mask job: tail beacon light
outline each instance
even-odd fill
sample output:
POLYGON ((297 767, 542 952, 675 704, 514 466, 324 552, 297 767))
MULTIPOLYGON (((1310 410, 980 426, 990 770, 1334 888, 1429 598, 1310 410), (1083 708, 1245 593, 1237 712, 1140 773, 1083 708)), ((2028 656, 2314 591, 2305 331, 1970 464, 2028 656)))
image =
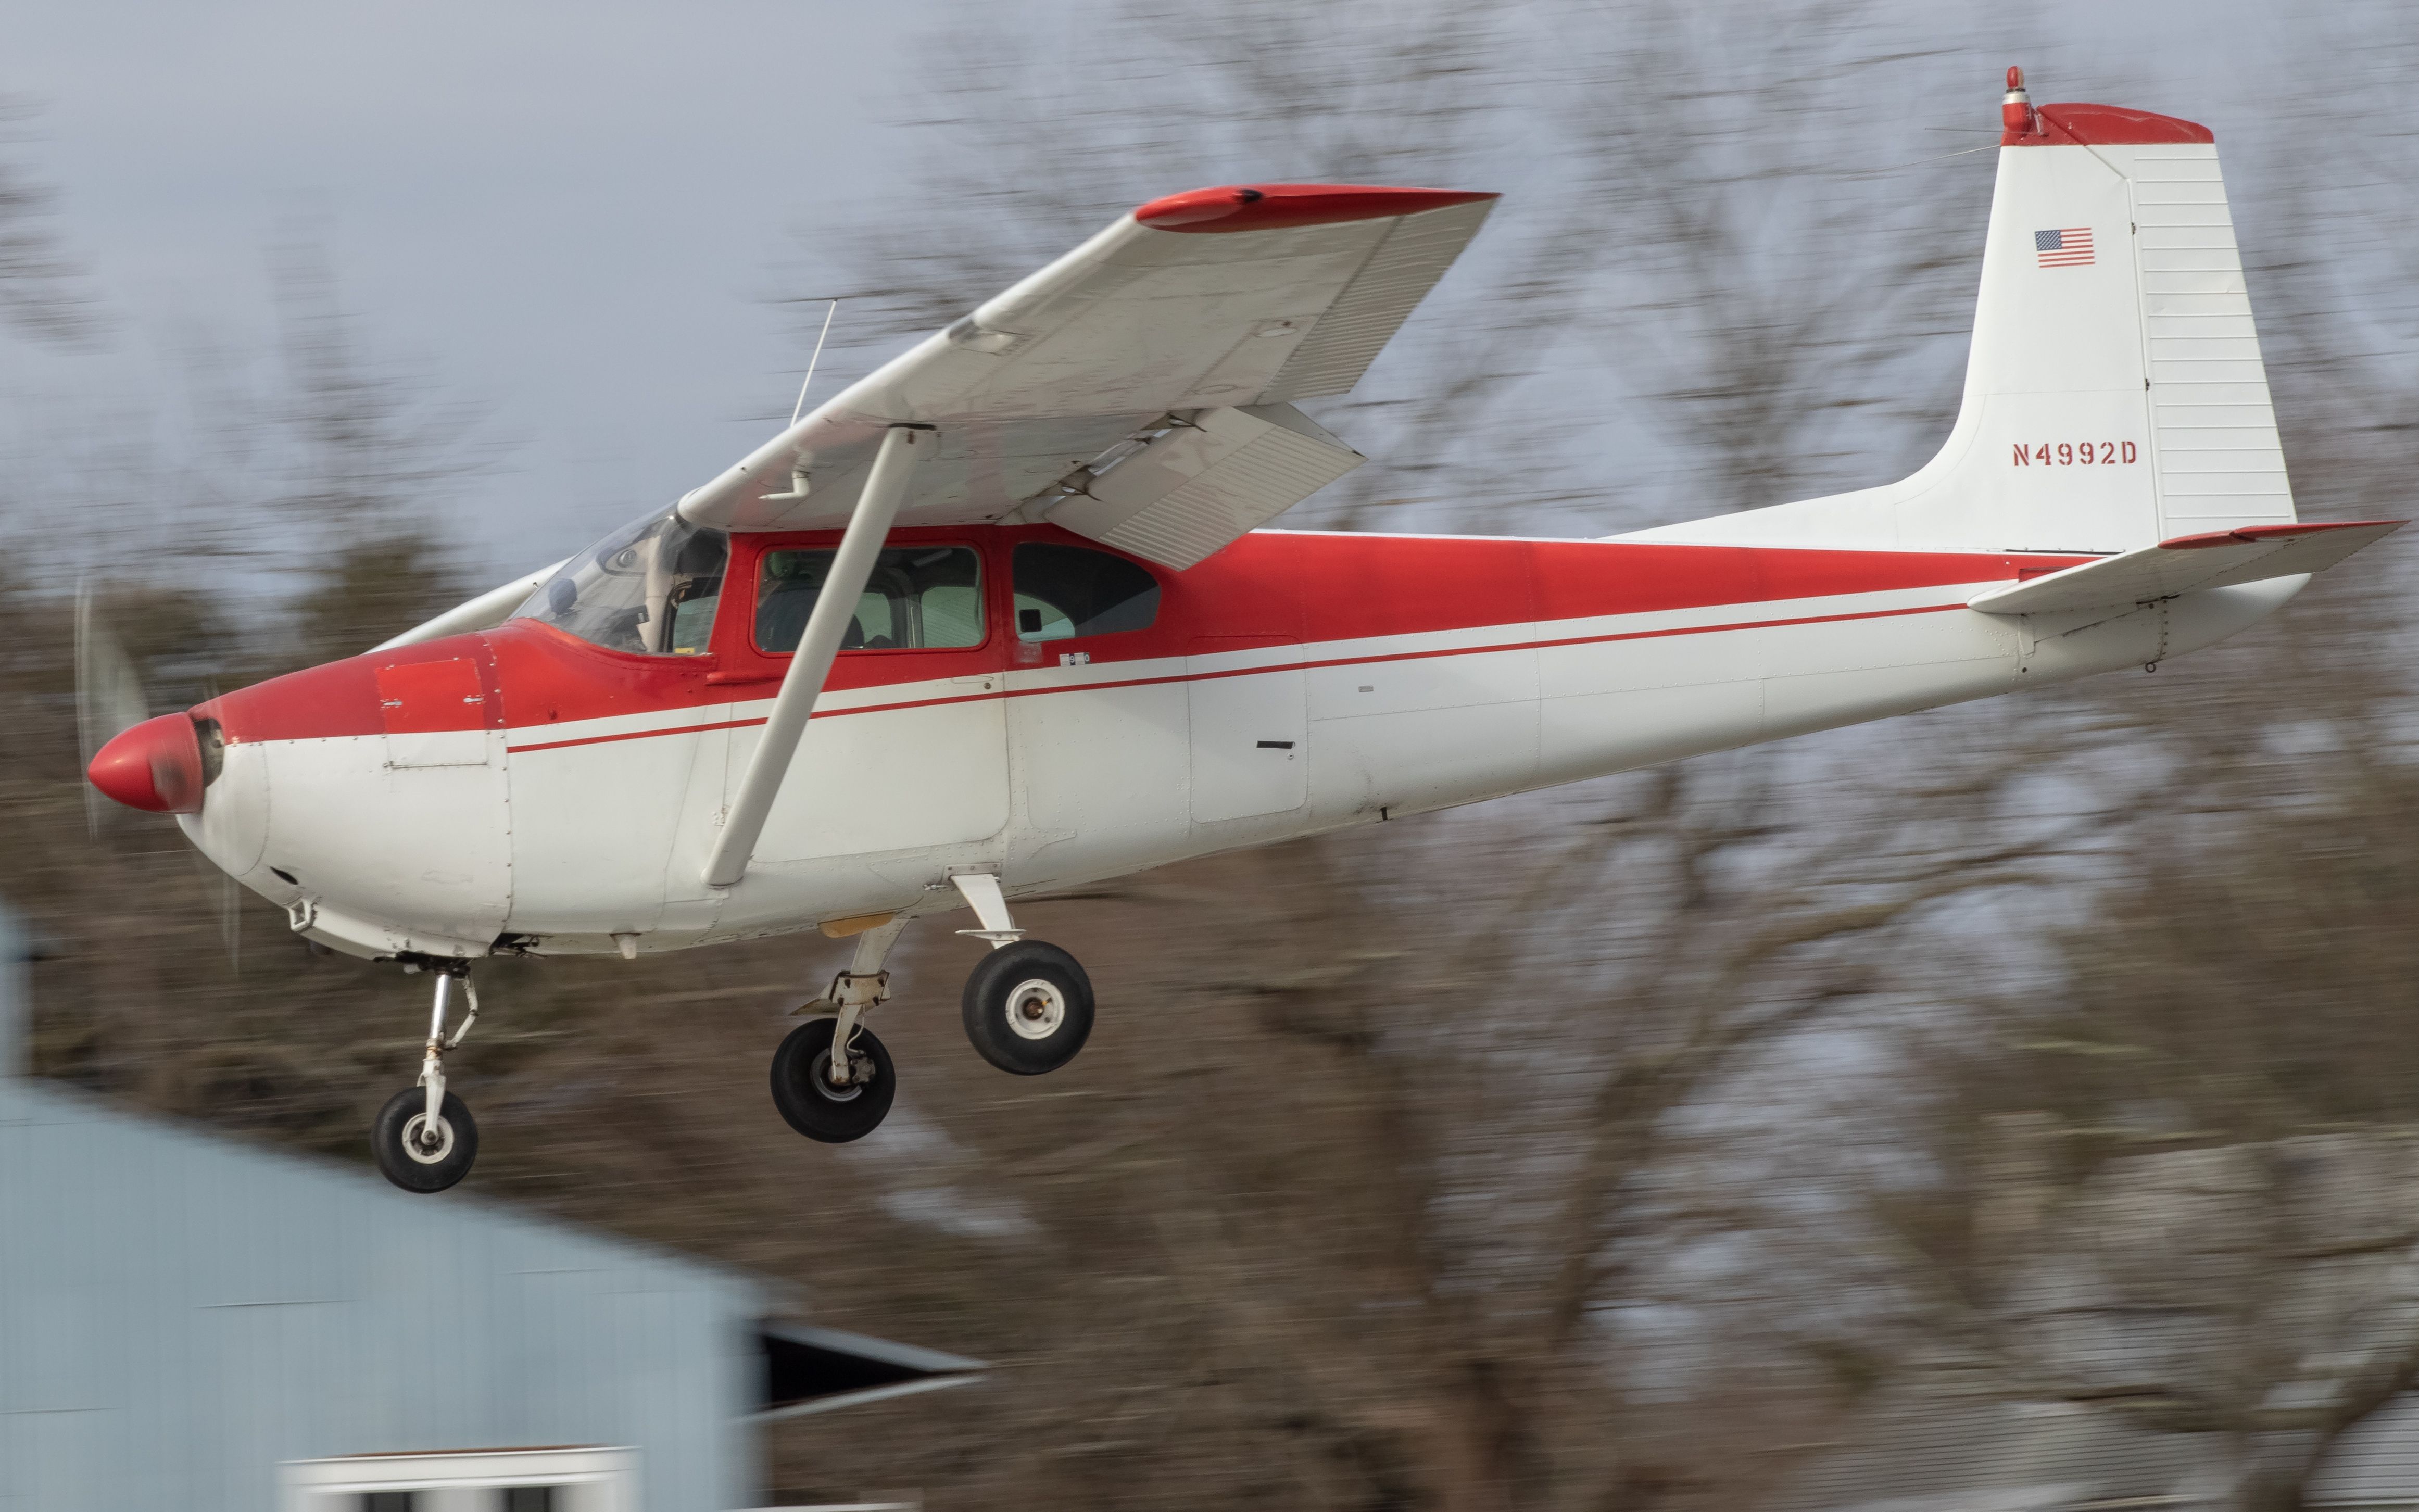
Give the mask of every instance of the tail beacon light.
POLYGON ((207 773, 197 728, 192 717, 179 713, 152 718, 130 727, 102 747, 87 769, 87 779, 105 795, 125 806, 153 812, 193 814, 201 811, 207 773))
POLYGON ((2020 66, 2011 66, 2006 72, 2007 91, 2003 98, 2002 112, 2004 131, 2014 136, 2029 136, 2037 133, 2035 114, 2025 86, 2023 70, 2020 66))

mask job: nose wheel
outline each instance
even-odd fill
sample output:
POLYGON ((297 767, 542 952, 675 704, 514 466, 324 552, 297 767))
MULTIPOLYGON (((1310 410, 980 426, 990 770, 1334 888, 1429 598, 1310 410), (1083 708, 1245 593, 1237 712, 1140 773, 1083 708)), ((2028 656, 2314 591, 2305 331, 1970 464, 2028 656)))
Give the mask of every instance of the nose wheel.
POLYGON ((476 1157, 479 1137, 476 1124, 459 1097, 449 1092, 441 1096, 439 1113, 433 1124, 427 1116, 425 1092, 418 1087, 397 1093, 381 1110, 373 1126, 373 1150, 380 1172, 398 1188, 420 1194, 434 1194, 456 1185, 468 1172, 476 1157))
POLYGON ((461 1099, 446 1089, 442 1056, 461 1043, 478 1016, 477 995, 470 981, 467 962, 438 963, 430 1026, 419 1085, 398 1093, 386 1103, 372 1125, 372 1153, 380 1172, 396 1187, 418 1194, 432 1194, 454 1187, 469 1172, 478 1151, 478 1128, 461 1099), (468 1005, 461 1026, 448 1038, 446 1031, 452 989, 458 981, 468 1005))
POLYGON ((872 1132, 886 1117, 895 1098, 898 1079, 888 1051, 871 1031, 852 1024, 846 1041, 839 1041, 840 1018, 810 1019, 791 1033, 775 1053, 771 1070, 771 1091, 778 1110, 793 1130, 810 1139, 828 1144, 849 1143, 872 1132))

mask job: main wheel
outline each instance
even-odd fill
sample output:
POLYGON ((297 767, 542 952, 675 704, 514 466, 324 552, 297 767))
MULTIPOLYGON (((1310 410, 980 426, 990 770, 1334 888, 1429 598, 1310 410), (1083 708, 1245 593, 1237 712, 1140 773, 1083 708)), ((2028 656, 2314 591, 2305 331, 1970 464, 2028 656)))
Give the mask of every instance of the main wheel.
POLYGON ((845 1143, 863 1137, 881 1123, 895 1099, 896 1078, 892 1061, 881 1041, 869 1030, 859 1026, 848 1047, 850 1079, 845 1086, 833 1086, 829 1074, 836 1019, 810 1019, 790 1034, 775 1053, 771 1070, 771 1093, 781 1117, 799 1134, 823 1143, 845 1143))
POLYGON ((426 1120, 426 1089, 416 1086, 395 1095, 382 1107, 372 1127, 372 1150, 380 1172, 394 1185, 411 1193, 430 1194, 446 1190, 460 1181, 473 1165, 478 1148, 478 1129, 462 1100, 449 1091, 442 1098, 437 1127, 431 1131, 426 1120))
POLYGON ((1034 1075, 1051 1072, 1069 1062, 1086 1042, 1094 1020, 1094 999, 1087 975, 1070 953, 1045 942, 1023 940, 991 951, 970 975, 962 998, 964 1031, 978 1053, 993 1066, 1014 1074, 1034 1075))

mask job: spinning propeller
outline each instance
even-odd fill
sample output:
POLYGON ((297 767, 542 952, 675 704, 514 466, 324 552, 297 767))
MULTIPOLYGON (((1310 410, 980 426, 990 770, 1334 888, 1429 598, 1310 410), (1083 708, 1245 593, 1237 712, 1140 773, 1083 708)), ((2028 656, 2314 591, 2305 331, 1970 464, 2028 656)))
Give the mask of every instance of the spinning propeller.
MULTIPOLYGON (((214 751, 216 729, 208 730, 183 711, 154 717, 137 663, 100 612, 90 585, 79 582, 74 619, 74 656, 77 724, 81 757, 89 781, 84 786, 89 834, 99 836, 108 809, 102 796, 131 808, 179 814, 200 813, 214 751)), ((239 955, 237 883, 195 852, 195 857, 220 880, 219 927, 232 961, 239 955)))
POLYGON ((99 825, 96 792, 129 807, 157 812, 199 813, 209 771, 200 727, 184 712, 153 717, 133 659, 94 611, 94 595, 80 584, 75 626, 78 729, 91 791, 87 793, 88 815, 97 833, 99 825))

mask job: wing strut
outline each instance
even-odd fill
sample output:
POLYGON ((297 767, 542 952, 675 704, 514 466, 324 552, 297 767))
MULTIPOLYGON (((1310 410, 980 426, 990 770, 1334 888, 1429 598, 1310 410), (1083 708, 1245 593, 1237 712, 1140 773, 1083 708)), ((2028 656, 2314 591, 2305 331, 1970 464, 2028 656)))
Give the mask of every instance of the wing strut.
POLYGON ((912 472, 920 455, 932 450, 930 426, 894 424, 886 431, 823 588, 818 595, 705 871, 708 887, 730 887, 744 876, 758 840, 829 672, 848 624, 852 620, 895 517, 908 494, 912 472))

